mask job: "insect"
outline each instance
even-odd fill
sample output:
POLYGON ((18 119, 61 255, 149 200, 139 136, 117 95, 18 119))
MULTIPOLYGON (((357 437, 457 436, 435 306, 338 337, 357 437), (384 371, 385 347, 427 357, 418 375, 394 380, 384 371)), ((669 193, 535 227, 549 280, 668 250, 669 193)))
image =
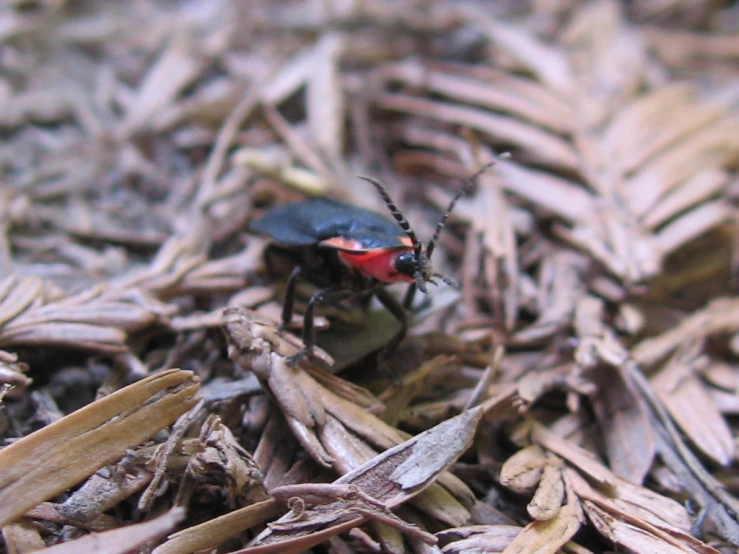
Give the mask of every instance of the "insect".
POLYGON ((269 268, 271 256, 278 253, 290 259, 295 265, 288 279, 281 319, 280 329, 287 327, 292 320, 296 283, 303 278, 319 288, 310 298, 305 311, 302 338, 305 346, 287 361, 292 365, 296 364, 307 354, 311 354, 315 345, 314 312, 316 304, 337 302, 354 297, 375 296, 400 323, 400 328, 383 349, 385 353, 394 350, 405 336, 408 326, 406 311, 410 306, 416 289, 427 292, 426 283, 436 284, 438 279, 452 286, 457 286, 454 280, 434 271, 430 261, 440 235, 457 202, 481 173, 495 163, 490 162, 470 178, 458 189, 438 223, 431 239, 423 245, 381 182, 371 177, 358 176, 375 187, 392 215, 391 219, 370 210, 331 199, 317 198, 286 204, 272 208, 251 224, 251 229, 268 236, 274 241, 265 249, 265 258, 269 268), (394 282, 406 282, 410 284, 403 303, 384 288, 394 282))

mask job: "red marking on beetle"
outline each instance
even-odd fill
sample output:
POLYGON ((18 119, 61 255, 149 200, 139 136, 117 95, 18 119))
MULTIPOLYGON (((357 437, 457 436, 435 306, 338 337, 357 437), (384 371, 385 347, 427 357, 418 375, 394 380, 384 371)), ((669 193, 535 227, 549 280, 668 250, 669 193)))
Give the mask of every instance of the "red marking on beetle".
MULTIPOLYGON (((361 242, 355 239, 349 239, 342 237, 333 237, 319 242, 319 246, 328 247, 345 252, 367 253, 368 249, 361 244, 361 242)), ((400 249, 404 250, 413 248, 413 242, 407 237, 398 237, 403 246, 390 248, 393 250, 400 249)), ((388 249, 380 249, 384 251, 388 249)))
POLYGON ((408 250, 404 247, 387 249, 377 249, 360 252, 339 251, 338 256, 342 263, 365 276, 373 278, 385 283, 401 282, 406 282, 411 283, 415 282, 413 277, 399 273, 396 268, 396 261, 398 256, 408 250))
POLYGON ((319 242, 320 246, 330 247, 338 250, 338 258, 343 264, 364 276, 373 278, 385 283, 402 282, 414 283, 413 277, 399 273, 396 268, 397 257, 404 252, 412 251, 413 243, 408 237, 398 237, 404 246, 388 248, 375 248, 369 250, 361 245, 360 241, 339 237, 333 237, 319 242))

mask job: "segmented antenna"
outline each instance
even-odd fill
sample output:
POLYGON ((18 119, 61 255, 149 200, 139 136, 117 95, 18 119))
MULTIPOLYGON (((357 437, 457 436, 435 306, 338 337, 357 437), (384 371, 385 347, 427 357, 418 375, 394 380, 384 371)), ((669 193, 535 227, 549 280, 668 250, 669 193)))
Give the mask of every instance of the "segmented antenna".
POLYGON ((405 219, 400 210, 389 195, 383 184, 379 181, 371 177, 358 175, 358 177, 374 185, 393 216, 412 243, 415 257, 419 258, 422 252, 423 246, 410 226, 407 220, 405 219))
MULTIPOLYGON (((496 164, 497 160, 493 160, 485 165, 463 183, 459 188, 452 199, 438 224, 432 237, 429 241, 426 250, 427 257, 430 258, 435 248, 438 239, 445 225, 446 221, 452 212, 457 202, 468 190, 474 183, 477 178, 489 168, 496 164)), ((509 156, 505 153, 498 156, 501 158, 509 156)))

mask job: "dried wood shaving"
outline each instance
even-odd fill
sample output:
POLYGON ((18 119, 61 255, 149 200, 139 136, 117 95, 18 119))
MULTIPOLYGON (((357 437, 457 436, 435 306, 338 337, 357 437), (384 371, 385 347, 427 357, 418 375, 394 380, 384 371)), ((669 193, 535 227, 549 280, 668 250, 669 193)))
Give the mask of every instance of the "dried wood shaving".
POLYGON ((739 399, 739 176, 738 20, 734 3, 697 0, 483 2, 293 1, 84 2, 14 0, 0 9, 0 552, 277 552, 300 551, 320 543, 335 552, 556 552, 583 554, 622 549, 637 552, 729 552, 739 548, 737 459, 739 399), (322 306, 315 321, 319 344, 314 355, 295 368, 285 361, 298 350, 309 286, 298 288, 294 321, 279 327, 288 263, 267 267, 263 254, 268 240, 249 231, 250 222, 273 205, 323 195, 388 213, 373 189, 354 175, 379 177, 421 240, 427 241, 455 189, 493 159, 452 212, 434 250, 434 268, 462 284, 417 295, 409 316, 410 332, 398 349, 378 362, 377 353, 399 326, 386 309, 363 299, 322 306))

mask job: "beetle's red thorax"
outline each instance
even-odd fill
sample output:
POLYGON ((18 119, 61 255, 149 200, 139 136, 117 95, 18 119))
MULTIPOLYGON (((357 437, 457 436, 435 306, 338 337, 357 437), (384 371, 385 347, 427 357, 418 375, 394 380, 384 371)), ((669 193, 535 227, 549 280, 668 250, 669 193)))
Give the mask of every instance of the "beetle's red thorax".
POLYGON ((408 246, 403 246, 391 248, 363 249, 357 241, 338 237, 321 241, 321 245, 336 248, 338 256, 341 262, 364 276, 376 279, 384 283, 403 282, 414 283, 413 277, 399 273, 396 268, 396 260, 399 255, 413 249, 410 240, 404 237, 400 241, 408 246))
POLYGON ((399 255, 407 251, 405 248, 396 248, 392 249, 380 249, 363 252, 352 252, 340 251, 338 254, 339 259, 345 264, 366 277, 370 277, 386 283, 399 282, 399 281, 414 282, 411 277, 400 273, 396 270, 395 265, 396 260, 399 255))

